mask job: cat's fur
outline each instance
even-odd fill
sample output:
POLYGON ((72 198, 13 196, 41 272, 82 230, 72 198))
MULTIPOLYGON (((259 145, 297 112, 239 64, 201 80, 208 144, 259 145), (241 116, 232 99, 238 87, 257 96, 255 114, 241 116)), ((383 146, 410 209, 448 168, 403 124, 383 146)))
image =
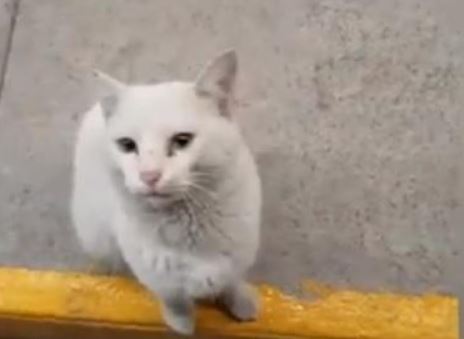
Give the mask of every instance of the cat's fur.
POLYGON ((105 94, 98 104, 85 114, 79 130, 75 152, 72 214, 74 225, 83 248, 94 258, 114 267, 119 267, 126 262, 137 279, 161 299, 164 318, 174 330, 187 334, 194 332, 193 308, 195 299, 214 298, 221 301, 232 315, 241 320, 255 319, 257 311, 257 300, 251 288, 243 279, 245 272, 254 262, 259 245, 260 232, 261 192, 260 182, 254 161, 233 118, 230 105, 237 69, 236 52, 230 51, 221 55, 208 65, 195 82, 171 82, 154 85, 126 85, 101 73, 95 74, 106 86, 105 94), (169 150, 173 135, 184 132, 193 133, 194 137, 188 146, 173 153, 169 150), (121 138, 132 138, 136 143, 137 151, 125 154, 115 142, 121 138), (161 175, 152 187, 141 179, 141 172, 161 175))

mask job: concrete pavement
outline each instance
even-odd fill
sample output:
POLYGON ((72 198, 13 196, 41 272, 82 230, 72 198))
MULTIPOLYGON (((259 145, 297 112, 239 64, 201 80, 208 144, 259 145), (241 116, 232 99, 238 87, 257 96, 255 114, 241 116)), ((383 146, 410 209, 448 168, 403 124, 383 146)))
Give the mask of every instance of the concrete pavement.
POLYGON ((455 290, 464 279, 464 274, 455 269, 456 262, 464 257, 462 227, 464 212, 462 116, 464 104, 464 29, 457 15, 460 1, 410 1, 272 0, 268 1, 170 0, 136 1, 112 0, 20 0, 15 30, 9 33, 12 0, 0 0, 0 60, 4 60, 9 35, 12 42, 0 105, 0 264, 63 269, 81 269, 87 265, 75 242, 69 225, 68 204, 73 137, 78 118, 94 99, 93 86, 80 68, 97 67, 129 82, 161 81, 176 78, 193 78, 203 63, 226 47, 236 47, 241 60, 238 113, 241 124, 259 161, 265 190, 263 249, 252 278, 295 290, 301 279, 308 277, 336 284, 379 290, 388 289, 406 291, 455 290))

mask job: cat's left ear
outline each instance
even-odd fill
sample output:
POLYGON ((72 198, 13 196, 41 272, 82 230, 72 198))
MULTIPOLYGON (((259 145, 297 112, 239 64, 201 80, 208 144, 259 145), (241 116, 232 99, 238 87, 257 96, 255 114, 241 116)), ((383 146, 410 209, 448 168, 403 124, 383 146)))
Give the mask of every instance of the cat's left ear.
POLYGON ((195 90, 198 96, 203 97, 208 97, 217 102, 220 112, 223 116, 230 117, 230 104, 234 88, 238 67, 238 62, 236 52, 232 50, 228 50, 211 61, 200 74, 195 83, 195 90))
POLYGON ((122 93, 127 87, 127 85, 104 73, 98 70, 93 70, 92 74, 96 80, 98 88, 101 107, 106 118, 110 117, 114 112, 119 102, 120 97, 122 93))

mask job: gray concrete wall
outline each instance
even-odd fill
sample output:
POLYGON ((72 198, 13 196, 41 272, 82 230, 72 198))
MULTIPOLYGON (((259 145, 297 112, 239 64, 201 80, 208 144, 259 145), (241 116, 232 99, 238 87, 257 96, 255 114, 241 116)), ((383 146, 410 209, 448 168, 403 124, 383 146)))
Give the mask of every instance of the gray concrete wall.
MULTIPOLYGON (((73 138, 78 117, 94 100, 93 88, 79 68, 96 66, 127 81, 144 82, 193 77, 204 62, 225 48, 235 46, 241 59, 237 114, 259 162, 264 182, 265 199, 262 254, 253 274, 254 280, 277 283, 293 291, 301 279, 308 277, 337 284, 373 289, 387 289, 407 291, 451 290, 464 281, 464 275, 453 267, 463 256, 462 222, 464 218, 462 118, 464 103, 464 31, 461 23, 459 1, 423 1, 245 0, 226 1, 120 0, 21 0, 0 106, 0 264, 80 270, 87 264, 73 239, 67 211, 73 138)), ((9 14, 0 5, 0 28, 4 28, 9 14)), ((0 47, 8 34, 0 29, 0 47)))

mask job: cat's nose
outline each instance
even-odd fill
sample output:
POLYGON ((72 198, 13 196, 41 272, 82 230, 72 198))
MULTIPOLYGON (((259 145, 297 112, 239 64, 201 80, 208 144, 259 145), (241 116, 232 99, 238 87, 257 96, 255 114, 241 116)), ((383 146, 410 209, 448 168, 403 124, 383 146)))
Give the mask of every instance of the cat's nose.
POLYGON ((147 170, 145 171, 141 171, 139 175, 141 180, 146 184, 149 186, 154 186, 160 179, 162 174, 161 171, 157 170, 147 170))

